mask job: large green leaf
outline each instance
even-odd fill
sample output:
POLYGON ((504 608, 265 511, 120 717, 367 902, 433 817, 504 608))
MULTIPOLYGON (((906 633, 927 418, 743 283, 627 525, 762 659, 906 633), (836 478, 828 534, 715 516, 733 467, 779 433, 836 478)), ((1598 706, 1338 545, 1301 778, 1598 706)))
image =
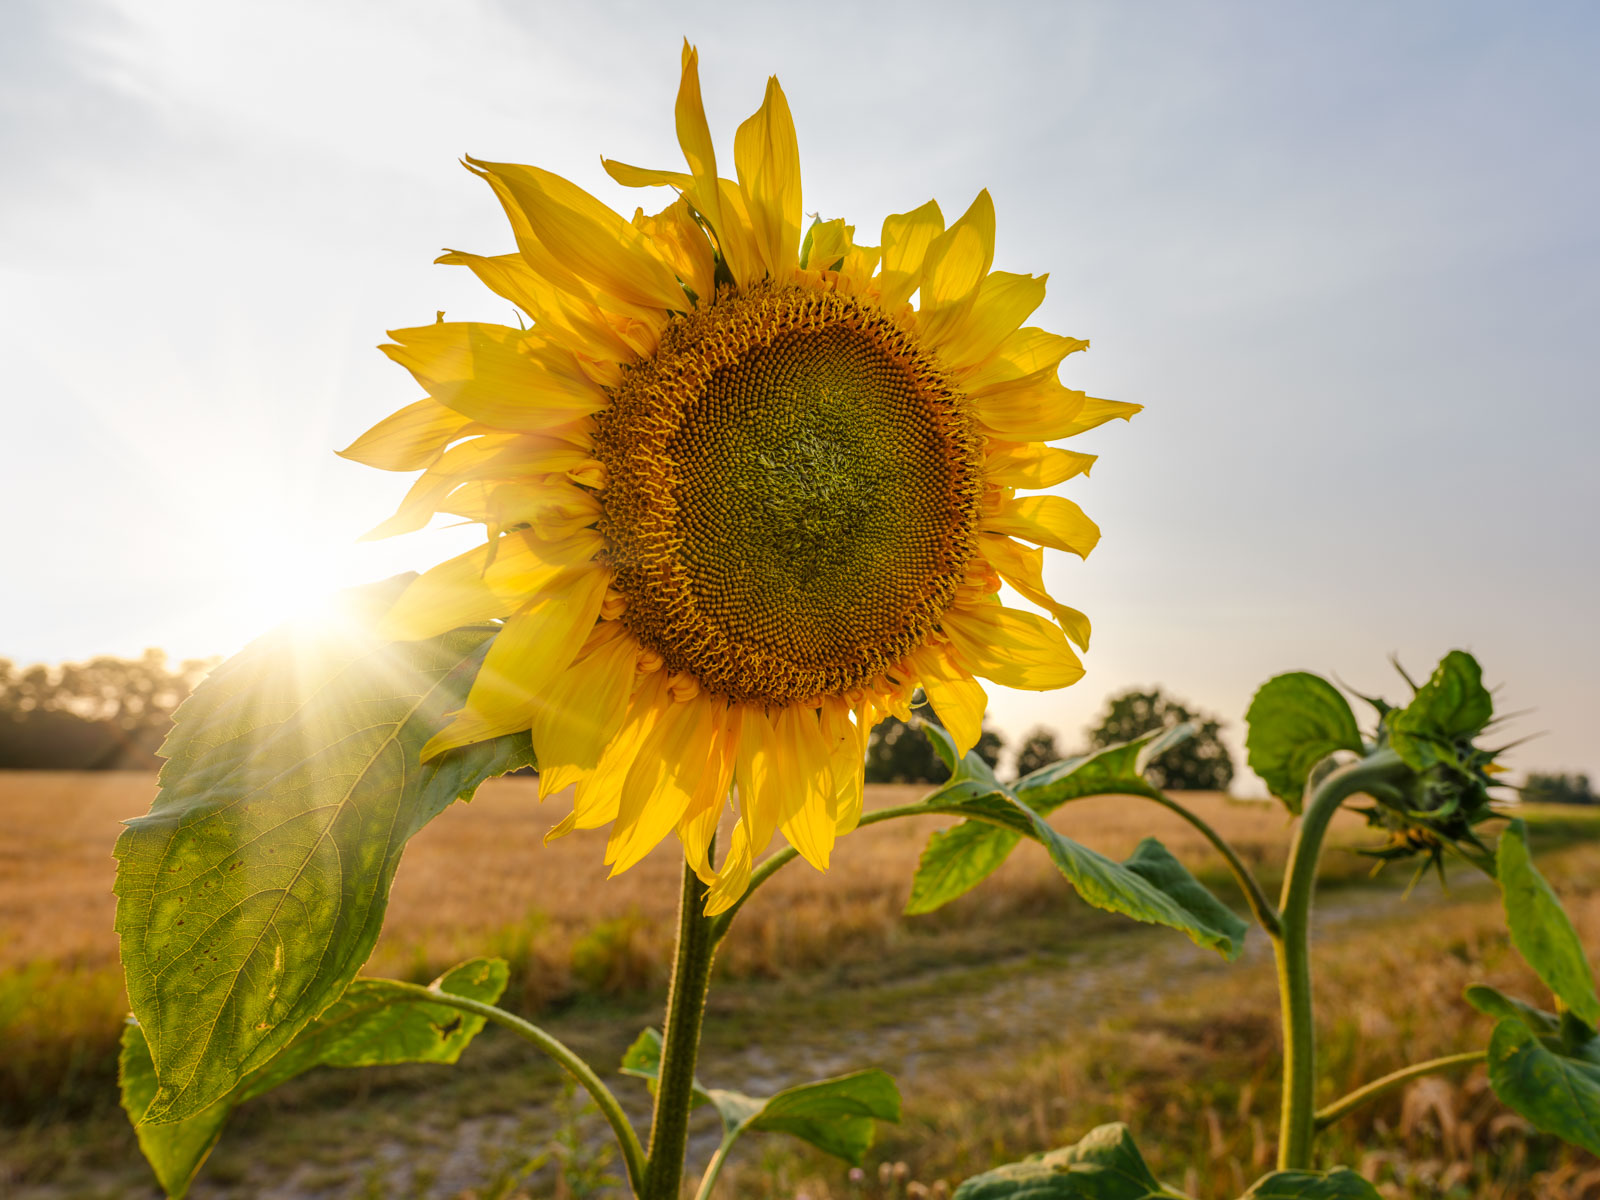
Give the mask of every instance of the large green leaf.
POLYGON ((1600 1003, 1581 941, 1552 889, 1535 867, 1528 849, 1526 824, 1520 819, 1512 821, 1500 838, 1496 856, 1496 867, 1512 942, 1540 978, 1563 1003, 1592 1027, 1600 1023, 1600 1003))
POLYGON ((904 911, 909 915, 932 912, 973 889, 1002 864, 1023 837, 1022 833, 970 819, 950 828, 933 833, 921 856, 912 884, 910 896, 904 911))
MULTIPOLYGON (((143 1029, 133 1020, 125 1028, 119 1065, 123 1108, 135 1126, 140 1146, 164 1191, 175 1200, 182 1198, 218 1139, 229 1116, 238 1105, 319 1065, 350 1067, 416 1062, 453 1063, 482 1028, 485 1018, 426 1001, 386 980, 357 979, 278 1056, 240 1081, 230 1093, 201 1112, 179 1121, 157 1124, 142 1120, 158 1086, 143 1029)), ((441 991, 490 1004, 499 998, 508 980, 507 964, 501 959, 474 959, 455 968, 430 985, 441 991)))
POLYGON ((1519 1021, 1531 1031, 1542 1036, 1556 1036, 1560 1030, 1560 1021, 1557 1016, 1504 993, 1488 985, 1476 984, 1467 986, 1464 995, 1468 1002, 1481 1013, 1499 1020, 1506 1019, 1519 1021))
POLYGON ((1217 950, 1225 959, 1233 960, 1241 952, 1247 925, 1217 900, 1155 839, 1147 839, 1123 865, 1055 831, 1042 816, 1032 814, 1036 837, 1045 847, 1057 867, 1084 900, 1094 906, 1144 922, 1163 925, 1184 932, 1195 944, 1217 950))
POLYGON ((1464 651, 1452 650, 1440 662, 1429 680, 1420 687, 1409 704, 1387 718, 1391 746, 1411 768, 1420 772, 1438 763, 1457 764, 1460 757, 1458 743, 1471 740, 1489 723, 1493 714, 1492 698, 1481 682, 1481 669, 1474 657, 1464 651))
MULTIPOLYGON (((1071 800, 1107 794, 1132 794, 1160 801, 1165 797, 1140 775, 1145 763, 1192 734, 1192 726, 1181 725, 1083 756, 1059 761, 1030 774, 1011 787, 999 783, 982 759, 971 753, 954 770, 951 780, 924 799, 929 804, 961 804, 978 818, 933 835, 922 856, 906 910, 908 914, 930 913, 969 891, 1001 865, 1022 836, 1034 837, 1032 821, 1021 817, 1013 800, 1044 815, 1071 800), (1010 829, 995 826, 994 821, 1004 822, 1010 829)), ((954 747, 943 730, 928 730, 947 765, 954 762, 954 747)))
POLYGON ((1592 1057, 1576 1058, 1555 1052, 1519 1020, 1509 1019, 1497 1023, 1488 1052, 1489 1081, 1499 1099, 1539 1129, 1600 1155, 1600 1063, 1592 1057))
MULTIPOLYGON (((858 1165, 876 1137, 875 1121, 900 1121, 901 1099, 892 1078, 881 1070, 870 1069, 787 1088, 764 1099, 725 1089, 706 1089, 696 1080, 693 1085, 693 1106, 712 1103, 722 1120, 725 1141, 730 1143, 746 1132, 775 1132, 797 1137, 836 1157, 858 1165)), ((624 1054, 621 1072, 648 1080, 653 1090, 659 1076, 662 1042, 658 1031, 646 1028, 624 1054)))
POLYGON ((900 1094, 891 1077, 881 1070, 869 1069, 785 1089, 766 1099, 744 1123, 744 1130, 785 1133, 807 1142, 829 1154, 858 1165, 874 1140, 877 1121, 899 1122, 901 1114, 900 1094))
POLYGON ((464 700, 492 629, 461 630, 426 642, 380 643, 367 630, 402 580, 356 594, 338 619, 278 630, 222 665, 178 711, 155 803, 147 816, 131 821, 117 843, 117 924, 130 1001, 148 1043, 160 1084, 145 1113, 147 1122, 175 1121, 200 1114, 276 1055, 348 986, 376 940, 404 843, 427 821, 487 778, 531 761, 526 734, 466 747, 421 764, 420 748, 464 700))
POLYGON ((1240 1200, 1381 1200, 1381 1194, 1374 1185, 1358 1174, 1346 1168, 1337 1167, 1327 1172, 1297 1171, 1275 1172, 1257 1181, 1240 1200))
POLYGON ((1353 714, 1342 694, 1321 677, 1307 672, 1293 672, 1270 678, 1256 693, 1246 714, 1248 763, 1275 796, 1293 812, 1300 812, 1307 780, 1317 764, 1338 750, 1361 751, 1363 742, 1353 714))
POLYGON ((957 1189, 952 1200, 1183 1200, 1179 1194, 1167 1189, 1153 1176, 1138 1150, 1126 1125, 1119 1123, 1099 1126, 1075 1145, 1007 1165, 966 1180, 957 1189))

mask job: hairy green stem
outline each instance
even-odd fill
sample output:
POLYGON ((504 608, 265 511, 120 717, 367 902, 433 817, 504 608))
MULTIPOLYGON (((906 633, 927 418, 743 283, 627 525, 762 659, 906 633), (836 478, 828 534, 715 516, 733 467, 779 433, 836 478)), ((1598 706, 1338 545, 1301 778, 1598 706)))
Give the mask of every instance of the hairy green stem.
POLYGON ((638 1192, 642 1200, 678 1200, 684 1168, 693 1088, 705 1003, 716 946, 712 919, 703 915, 708 888, 685 862, 680 900, 678 938, 669 992, 660 1069, 643 1190, 638 1192))
POLYGON ((630 1182, 636 1193, 641 1189, 645 1176, 645 1155, 637 1134, 614 1095, 589 1065, 572 1050, 552 1035, 522 1018, 495 1006, 425 986, 397 981, 385 981, 392 987, 400 989, 416 997, 419 1001, 448 1007, 484 1018, 508 1029, 552 1057, 586 1089, 611 1127, 620 1145, 630 1182))
POLYGON ((1407 768, 1391 749, 1333 770, 1314 790, 1306 803, 1289 855, 1279 914, 1281 929, 1274 943, 1278 972, 1283 1034, 1283 1091, 1277 1164, 1280 1170, 1309 1170, 1315 1129, 1315 1036, 1309 952, 1309 923, 1320 851, 1331 820, 1345 800, 1371 786, 1402 777, 1407 768))
POLYGON ((1363 1105, 1392 1089, 1412 1079, 1484 1061, 1488 1055, 1486 1051, 1478 1050, 1441 1057, 1408 1066, 1372 1081, 1353 1091, 1317 1112, 1315 1116, 1315 1128, 1319 1131, 1329 1126, 1363 1105))

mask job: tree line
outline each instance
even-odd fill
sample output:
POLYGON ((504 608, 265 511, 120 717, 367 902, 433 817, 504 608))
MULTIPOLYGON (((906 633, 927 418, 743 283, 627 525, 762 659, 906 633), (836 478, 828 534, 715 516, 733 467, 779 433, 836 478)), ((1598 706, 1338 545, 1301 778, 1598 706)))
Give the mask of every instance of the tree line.
POLYGON ((193 659, 170 665, 165 652, 151 648, 135 660, 102 655, 86 662, 49 666, 39 664, 23 668, 0 658, 0 768, 87 770, 153 768, 160 763, 155 754, 171 727, 173 712, 219 659, 193 659))
MULTIPOLYGON (((1193 711, 1156 688, 1150 691, 1130 690, 1110 698, 1097 724, 1086 732, 1086 745, 1068 749, 1060 745, 1055 731, 1040 725, 1027 733, 1016 754, 1015 773, 1019 777, 1076 753, 1096 750, 1187 721, 1196 721, 1198 733, 1154 761, 1146 775, 1153 784, 1166 789, 1226 791, 1233 781, 1235 767, 1230 753, 1220 738, 1220 722, 1214 717, 1193 711)), ((914 727, 891 716, 874 730, 869 741, 866 781, 880 783, 940 782, 946 774, 928 739, 914 727)), ((992 767, 998 764, 1006 743, 996 731, 985 729, 975 751, 992 767)), ((918 719, 939 724, 930 707, 918 710, 918 719)))

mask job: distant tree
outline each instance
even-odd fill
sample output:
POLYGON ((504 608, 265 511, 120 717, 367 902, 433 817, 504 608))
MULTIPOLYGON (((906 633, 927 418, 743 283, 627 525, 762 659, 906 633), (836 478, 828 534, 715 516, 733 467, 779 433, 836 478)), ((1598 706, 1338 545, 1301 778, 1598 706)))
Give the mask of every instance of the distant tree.
POLYGON ((1530 772, 1521 789, 1521 796, 1524 801, 1533 802, 1571 804, 1591 804, 1600 803, 1600 798, 1592 791, 1590 777, 1586 774, 1580 774, 1530 772))
POLYGON ((1058 748, 1054 731, 1039 725, 1029 732, 1022 744, 1017 756, 1016 773, 1020 777, 1056 762, 1063 757, 1058 748))
POLYGON ((172 668, 161 650, 149 649, 137 660, 103 656, 81 663, 21 668, 0 659, 0 767, 88 769, 154 764, 153 753, 170 730, 172 714, 216 660, 187 660, 172 668))
POLYGON ((1130 740, 1148 732, 1171 727, 1185 721, 1197 721, 1199 728, 1196 734, 1154 761, 1147 770, 1147 777, 1157 787, 1175 790, 1226 790, 1234 778, 1234 765, 1229 752, 1219 737, 1220 724, 1215 718, 1194 712, 1156 689, 1149 692, 1131 690, 1109 699, 1105 715, 1089 735, 1091 749, 1099 749, 1130 740))
MULTIPOLYGON (((868 783, 937 783, 945 780, 949 773, 937 754, 930 739, 914 725, 890 715, 876 726, 869 737, 865 775, 868 783)), ((999 734, 989 729, 984 729, 974 750, 992 767, 997 763, 1004 744, 999 734)), ((943 727, 932 707, 924 705, 917 710, 917 720, 943 727)))

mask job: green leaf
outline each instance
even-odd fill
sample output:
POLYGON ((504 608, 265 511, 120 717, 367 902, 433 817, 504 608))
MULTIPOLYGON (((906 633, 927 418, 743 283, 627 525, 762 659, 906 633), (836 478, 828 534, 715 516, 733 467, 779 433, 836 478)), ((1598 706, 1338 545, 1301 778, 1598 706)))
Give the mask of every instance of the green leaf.
MULTIPOLYGON (((622 1074, 644 1079, 648 1082, 650 1093, 654 1096, 658 1082, 663 1043, 661 1033, 653 1028, 645 1028, 624 1053, 619 1069, 622 1074)), ((714 1103, 713 1093, 702 1086, 697 1079, 692 1082, 691 1108, 698 1108, 708 1103, 714 1103)), ((724 1114, 725 1125, 729 1118, 724 1114)))
POLYGON ((1493 714, 1492 698, 1481 682, 1481 668, 1472 655, 1454 649, 1443 658, 1428 681, 1418 688, 1410 704, 1388 717, 1390 745, 1413 770, 1422 771, 1440 762, 1456 764, 1459 756, 1453 744, 1471 740, 1489 723, 1493 714))
POLYGON ((1381 1193, 1364 1177, 1344 1167, 1337 1167, 1327 1172, 1295 1171, 1275 1172, 1257 1181, 1240 1200, 1381 1200, 1381 1193))
POLYGON ((893 1079, 882 1070, 870 1069, 784 1089, 761 1103, 759 1108, 744 1123, 744 1130, 786 1133, 809 1143, 826 1153, 857 1165, 874 1141, 877 1121, 899 1122, 901 1115, 901 1099, 893 1079))
POLYGON ((1231 962, 1241 951, 1247 925, 1211 894, 1155 839, 1146 839, 1122 865, 1055 831, 1044 818, 1032 813, 1036 838, 1043 844, 1055 864, 1085 901, 1096 907, 1125 915, 1142 922, 1164 925, 1182 932, 1198 945, 1214 949, 1231 962))
MULTIPOLYGON (((119 1066, 123 1108, 135 1126, 140 1147, 164 1191, 175 1200, 183 1196, 216 1143, 229 1116, 238 1105, 319 1065, 350 1067, 416 1062, 453 1063, 482 1028, 485 1018, 419 999, 414 992, 384 980, 358 979, 277 1057, 242 1080, 230 1093, 206 1109, 183 1120, 158 1124, 143 1120, 158 1086, 143 1028, 131 1019, 124 1031, 119 1066)), ((507 964, 501 959, 475 959, 456 967, 430 985, 438 990, 490 1004, 499 998, 508 978, 507 964)))
POLYGON ((1339 691, 1319 676, 1305 672, 1294 672, 1272 677, 1257 691, 1246 714, 1248 763, 1278 799, 1296 814, 1300 811, 1308 777, 1317 764, 1338 750, 1361 751, 1363 742, 1350 706, 1339 691))
MULTIPOLYGON (((913 880, 911 896, 905 911, 910 915, 931 912, 968 892, 1001 865, 1019 840, 1018 835, 1035 837, 1032 821, 1017 813, 1013 798, 1038 813, 1047 814, 1070 800, 1106 794, 1132 794, 1163 801, 1164 796, 1140 775, 1144 765, 1193 733, 1187 723, 1083 756, 1059 761, 1030 774, 1010 788, 997 782, 984 760, 970 753, 947 783, 925 799, 924 803, 959 804, 990 820, 972 820, 931 836, 913 880), (1012 832, 990 823, 1002 820, 1012 832)), ((954 762, 954 746, 942 729, 937 737, 929 730, 947 763, 954 762)))
MULTIPOLYGON (((748 1131, 785 1133, 808 1142, 826 1152, 857 1165, 875 1138, 875 1121, 900 1121, 900 1096, 892 1078, 881 1070, 871 1069, 787 1088, 764 1100, 724 1089, 706 1089, 696 1080, 693 1085, 693 1107, 711 1102, 721 1117, 726 1141, 731 1142, 748 1131)), ((656 1029, 645 1029, 623 1056, 621 1072, 650 1081, 652 1093, 659 1078, 662 1038, 656 1029)))
POLYGON ((1600 1063, 1568 1057, 1553 1052, 1519 1020, 1501 1020, 1495 1028, 1487 1055, 1490 1084, 1500 1100, 1541 1130, 1600 1155, 1600 1063))
POLYGON ((1233 959, 1241 952, 1248 925, 1203 885, 1155 837, 1146 837, 1123 863, 1124 867, 1140 876, 1187 911, 1200 927, 1218 931, 1227 938, 1226 945, 1218 947, 1227 959, 1233 959))
POLYGON ((119 1076, 122 1106, 135 1127, 138 1143, 162 1190, 171 1200, 182 1200, 199 1169, 217 1143, 234 1105, 224 1100, 183 1121, 159 1125, 140 1123, 159 1087, 142 1027, 130 1019, 123 1031, 119 1061, 119 1076))
POLYGON ((1529 851, 1525 823, 1519 819, 1512 821, 1501 837, 1495 861, 1512 942, 1545 984, 1569 1008, 1591 1027, 1600 1024, 1600 1003, 1580 939, 1552 889, 1533 864, 1529 851))
POLYGON ((1549 1013, 1488 985, 1477 984, 1466 987, 1464 995, 1467 1001, 1482 1014, 1498 1019, 1518 1020, 1534 1033, 1545 1036, 1554 1036, 1559 1032, 1560 1022, 1556 1015, 1549 1013))
POLYGON ((1022 838, 1022 834, 974 820, 967 820, 951 828, 933 833, 921 856, 904 912, 909 915, 932 912, 974 888, 1002 864, 1022 838))
POLYGON ((350 984, 376 940, 404 842, 434 816, 487 778, 530 762, 527 735, 510 736, 419 762, 420 748, 464 700, 492 629, 459 630, 433 640, 399 644, 379 643, 367 630, 404 579, 355 593, 338 620, 279 629, 224 664, 178 709, 156 800, 148 815, 131 821, 117 843, 117 925, 131 1006, 145 1034, 160 1084, 145 1114, 148 1122, 176 1121, 199 1114, 275 1056, 350 984))
POLYGON ((1075 1145, 1007 1165, 966 1180, 957 1188, 952 1200, 1183 1200, 1176 1193, 1165 1188, 1150 1172, 1125 1125, 1118 1123, 1099 1126, 1075 1145))

